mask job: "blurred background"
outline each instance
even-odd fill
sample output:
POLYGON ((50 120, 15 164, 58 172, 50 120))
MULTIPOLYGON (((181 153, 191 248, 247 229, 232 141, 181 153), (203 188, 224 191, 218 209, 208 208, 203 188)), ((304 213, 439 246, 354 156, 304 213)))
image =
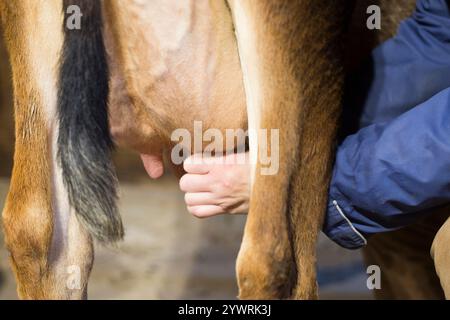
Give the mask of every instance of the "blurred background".
MULTIPOLYGON (((183 204, 183 194, 179 191, 177 180, 169 174, 157 181, 151 181, 147 176, 137 155, 124 150, 118 150, 115 159, 119 175, 121 192, 120 207, 126 230, 125 241, 117 248, 97 247, 94 267, 89 285, 89 298, 97 299, 234 299, 237 294, 234 267, 242 235, 245 220, 244 216, 219 217, 206 220, 197 220, 188 214, 183 204)), ((342 249, 321 235, 318 245, 318 262, 320 293, 321 299, 370 299, 373 295, 366 287, 366 275, 360 251, 350 251, 342 249)), ((4 46, 0 38, 0 207, 2 209, 7 192, 12 164, 14 134, 11 81, 10 68, 4 46)), ((382 33, 374 38, 374 33, 364 28, 366 16, 364 10, 368 7, 363 6, 354 13, 360 19, 353 19, 354 35, 349 41, 358 48, 358 54, 348 60, 356 66, 360 61, 380 39, 388 35, 382 33)), ((4 247, 2 236, 0 231, 0 299, 16 299, 15 284, 8 263, 8 254, 4 247)))

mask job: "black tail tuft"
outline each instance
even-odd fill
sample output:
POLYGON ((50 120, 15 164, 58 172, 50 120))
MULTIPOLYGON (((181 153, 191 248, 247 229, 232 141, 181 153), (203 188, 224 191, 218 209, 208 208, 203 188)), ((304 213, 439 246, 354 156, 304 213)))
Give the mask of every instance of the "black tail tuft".
POLYGON ((64 43, 60 71, 58 98, 59 135, 58 140, 58 157, 63 173, 64 182, 67 189, 71 206, 75 209, 79 219, 94 237, 103 243, 116 241, 123 238, 123 226, 117 207, 117 180, 111 158, 113 143, 109 131, 107 102, 109 89, 108 84, 109 76, 106 53, 102 35, 102 13, 100 0, 64 0, 64 10, 71 5, 76 5, 81 9, 82 17, 81 29, 69 30, 64 22, 64 43))

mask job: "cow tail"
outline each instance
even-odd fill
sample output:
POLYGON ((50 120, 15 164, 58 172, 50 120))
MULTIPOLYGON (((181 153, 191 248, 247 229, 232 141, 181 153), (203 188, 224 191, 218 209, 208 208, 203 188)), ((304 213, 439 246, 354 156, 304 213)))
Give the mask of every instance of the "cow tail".
POLYGON ((64 41, 61 58, 58 91, 58 117, 59 123, 58 150, 58 161, 63 173, 63 180, 68 193, 70 204, 75 211, 79 220, 87 229, 94 238, 104 243, 110 243, 122 239, 124 234, 122 222, 117 207, 117 179, 112 160, 112 152, 114 145, 109 131, 107 102, 109 90, 108 80, 109 76, 106 52, 102 35, 102 12, 100 0, 64 0, 64 41), (66 11, 68 7, 73 5, 78 6, 82 15, 80 29, 67 28, 67 23, 70 16, 66 11))

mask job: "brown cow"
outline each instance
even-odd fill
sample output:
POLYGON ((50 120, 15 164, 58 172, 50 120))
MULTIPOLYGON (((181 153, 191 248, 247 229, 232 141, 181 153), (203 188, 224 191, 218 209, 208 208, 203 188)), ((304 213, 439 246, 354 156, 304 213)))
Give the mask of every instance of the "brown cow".
MULTIPOLYGON (((2 0, 0 8, 13 70, 16 117, 16 154, 11 186, 3 216, 6 238, 18 284, 19 295, 23 298, 80 298, 85 296, 87 280, 92 263, 92 236, 105 243, 118 240, 124 235, 115 204, 115 178, 110 159, 111 140, 107 118, 108 66, 111 74, 110 120, 114 138, 144 154, 172 147, 170 132, 177 128, 191 128, 193 120, 202 120, 205 128, 246 128, 245 105, 249 111, 249 128, 280 129, 279 155, 281 160, 278 174, 270 176, 254 175, 252 202, 238 265, 240 298, 311 298, 316 296, 315 265, 315 242, 324 211, 343 77, 339 49, 344 23, 345 1, 191 1, 104 1, 103 13, 99 1, 47 1, 23 0, 11 2, 2 0), (78 4, 83 14, 83 24, 80 30, 63 29, 63 13, 70 4, 78 4), (84 290, 74 291, 65 287, 65 270, 72 265, 80 266, 84 290), (102 41, 102 14, 105 23, 106 51, 102 41), (324 124, 318 128, 310 119, 324 124), (327 88, 327 95, 320 94, 321 88, 327 88)), ((257 141, 250 136, 250 153, 255 156, 257 141)))
MULTIPOLYGON (((232 0, 226 1, 145 1, 39 0, 1 0, 0 9, 13 71, 16 123, 16 148, 12 181, 3 217, 6 239, 21 298, 86 298, 87 283, 93 259, 92 238, 107 243, 122 239, 123 230, 116 206, 116 178, 110 161, 113 140, 144 154, 161 153, 173 147, 171 132, 178 128, 191 128, 194 120, 202 120, 204 128, 229 128, 278 129, 280 133, 279 149, 280 165, 277 175, 260 175, 260 161, 254 168, 250 211, 238 262, 238 278, 241 298, 316 298, 315 263, 315 244, 325 208, 333 148, 343 84, 342 39, 350 5, 345 0, 285 1, 232 0), (84 15, 81 30, 62 29, 67 6, 77 4, 84 15), (74 290, 66 286, 66 270, 75 265, 81 270, 82 289, 74 290)), ((258 160, 258 138, 250 135, 250 156, 258 160)))

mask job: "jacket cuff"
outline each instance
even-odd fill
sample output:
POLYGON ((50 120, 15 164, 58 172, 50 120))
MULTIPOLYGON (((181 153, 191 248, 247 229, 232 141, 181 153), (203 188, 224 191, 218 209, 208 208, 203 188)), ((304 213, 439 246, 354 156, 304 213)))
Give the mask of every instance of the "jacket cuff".
POLYGON ((349 249, 357 249, 366 245, 367 241, 364 235, 359 231, 356 228, 351 221, 351 216, 359 215, 349 203, 342 197, 330 195, 328 203, 327 214, 326 214, 323 226, 323 232, 333 241, 342 247, 349 249))

